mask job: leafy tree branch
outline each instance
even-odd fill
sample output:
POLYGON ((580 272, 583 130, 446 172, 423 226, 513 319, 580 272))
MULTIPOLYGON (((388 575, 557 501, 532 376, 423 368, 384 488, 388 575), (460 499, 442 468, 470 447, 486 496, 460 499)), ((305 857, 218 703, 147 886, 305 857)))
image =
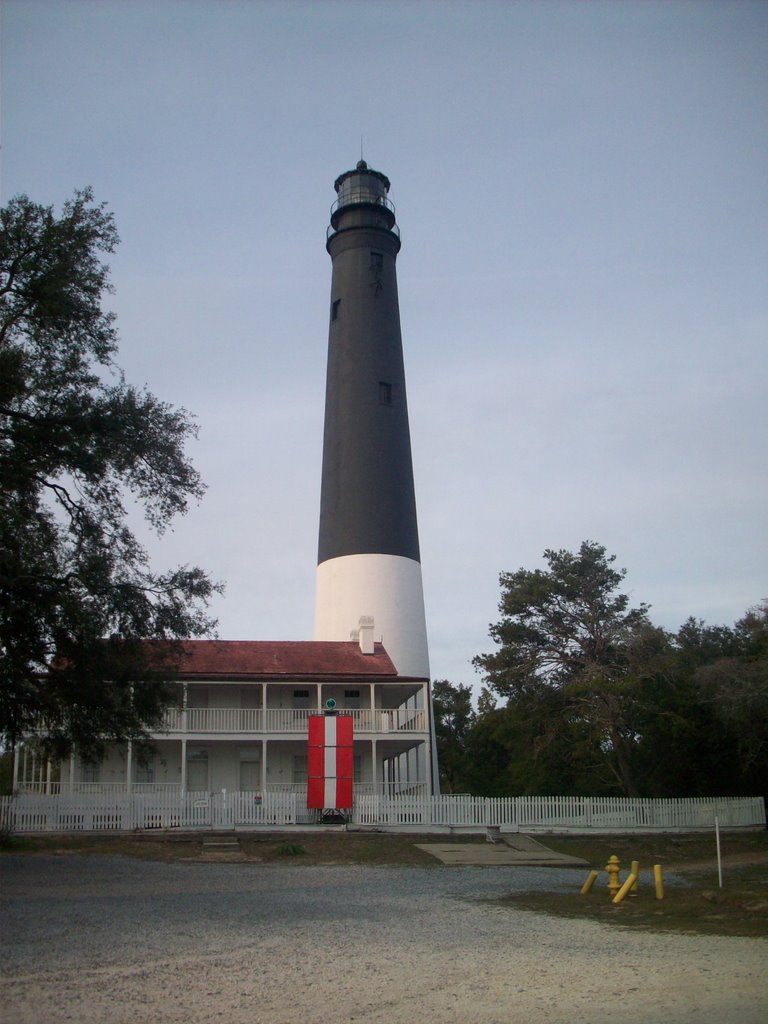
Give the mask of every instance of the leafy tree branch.
POLYGON ((158 534, 202 496, 205 489, 184 448, 197 432, 192 416, 127 383, 116 361, 117 335, 114 315, 101 304, 111 289, 105 255, 113 252, 119 240, 111 213, 84 188, 64 204, 61 214, 17 195, 0 213, 0 693, 0 730, 9 744, 32 729, 58 755, 75 744, 82 754, 95 753, 107 739, 141 738, 159 721, 171 694, 163 682, 172 676, 180 638, 206 634, 214 625, 205 610, 217 587, 200 568, 183 567, 159 573, 151 569, 145 551, 127 524, 126 495, 139 504, 148 523, 158 534))

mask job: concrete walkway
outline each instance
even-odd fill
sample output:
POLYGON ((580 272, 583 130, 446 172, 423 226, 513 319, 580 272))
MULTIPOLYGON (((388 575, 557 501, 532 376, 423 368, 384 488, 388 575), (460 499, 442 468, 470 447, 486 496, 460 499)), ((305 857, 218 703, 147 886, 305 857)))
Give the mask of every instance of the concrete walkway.
POLYGON ((486 866, 504 866, 588 867, 588 862, 582 859, 556 852, 529 836, 516 833, 494 836, 486 844, 441 844, 437 843, 417 844, 418 848, 437 858, 447 865, 486 866))

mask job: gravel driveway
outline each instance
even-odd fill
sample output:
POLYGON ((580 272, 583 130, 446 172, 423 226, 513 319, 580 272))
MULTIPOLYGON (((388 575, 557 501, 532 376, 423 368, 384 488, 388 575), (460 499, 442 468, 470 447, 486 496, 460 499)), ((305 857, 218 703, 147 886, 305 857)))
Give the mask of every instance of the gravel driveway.
POLYGON ((15 1024, 117 1024, 226 1022, 230 1024, 292 1024, 358 1021, 397 1024, 558 1024, 620 1022, 624 1024, 729 1024, 761 1024, 766 1019, 768 944, 762 940, 648 934, 522 912, 485 902, 484 898, 515 890, 544 887, 574 890, 584 872, 541 868, 391 868, 155 863, 118 857, 26 855, 2 857, 3 975, 0 988, 6 1020, 15 1024))

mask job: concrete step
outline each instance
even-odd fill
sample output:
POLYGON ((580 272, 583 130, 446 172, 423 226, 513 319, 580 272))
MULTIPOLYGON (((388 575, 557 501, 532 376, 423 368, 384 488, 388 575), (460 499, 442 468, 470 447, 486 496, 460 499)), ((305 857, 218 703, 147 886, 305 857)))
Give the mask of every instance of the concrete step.
POLYGON ((548 847, 544 845, 530 836, 522 833, 503 833, 500 838, 506 845, 515 850, 522 852, 540 852, 544 851, 551 853, 548 847))
POLYGON ((232 835, 213 835, 203 837, 200 859, 204 861, 225 862, 243 861, 247 859, 241 848, 239 837, 232 835))

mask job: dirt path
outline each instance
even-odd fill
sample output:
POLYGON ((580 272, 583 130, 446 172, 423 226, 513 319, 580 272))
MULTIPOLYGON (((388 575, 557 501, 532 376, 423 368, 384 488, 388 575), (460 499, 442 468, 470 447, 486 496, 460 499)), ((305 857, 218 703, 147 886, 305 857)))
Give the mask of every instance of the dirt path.
MULTIPOLYGON (((722 863, 724 870, 729 868, 734 869, 741 867, 764 865, 768 868, 768 855, 760 852, 745 852, 725 855, 722 859, 722 863)), ((692 872, 690 873, 717 872, 717 858, 707 858, 706 860, 688 861, 675 865, 671 865, 667 870, 679 873, 692 872)))
POLYGON ((210 1024, 332 1024, 349 1021, 383 1024, 583 1024, 692 1024, 762 1024, 768 991, 764 972, 768 943, 761 940, 630 933, 587 922, 550 918, 501 906, 487 899, 512 890, 540 888, 571 890, 575 875, 568 870, 515 868, 353 868, 139 863, 121 858, 37 857, 3 859, 4 976, 0 988, 6 1019, 17 1024, 210 1024))

